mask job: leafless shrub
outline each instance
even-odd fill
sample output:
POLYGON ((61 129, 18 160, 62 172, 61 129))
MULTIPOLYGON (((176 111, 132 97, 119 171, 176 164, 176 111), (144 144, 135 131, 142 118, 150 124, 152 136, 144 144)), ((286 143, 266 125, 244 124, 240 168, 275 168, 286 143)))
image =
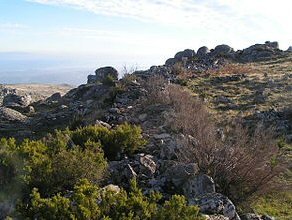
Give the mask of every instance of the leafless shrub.
POLYGON ((168 85, 165 90, 163 100, 173 108, 174 114, 170 119, 169 124, 175 131, 183 133, 186 137, 183 144, 184 145, 179 156, 180 162, 194 162, 198 164, 200 171, 213 177, 218 186, 217 190, 228 196, 236 202, 242 202, 257 193, 268 191, 278 177, 283 171, 284 165, 280 158, 281 155, 274 139, 273 130, 265 130, 260 125, 251 135, 248 129, 242 127, 239 122, 225 138, 219 135, 218 130, 211 119, 211 117, 203 103, 181 87, 177 85, 168 85))
POLYGON ((128 75, 130 75, 136 71, 137 71, 137 66, 133 66, 129 67, 126 65, 124 65, 121 72, 122 76, 124 77, 128 75))
POLYGON ((168 83, 166 79, 163 76, 157 75, 149 77, 144 83, 144 86, 143 86, 146 90, 147 91, 145 99, 144 98, 143 102, 145 105, 158 104, 165 104, 169 101, 166 100, 168 96, 164 93, 166 92, 165 89, 168 83))
POLYGON ((190 70, 186 68, 185 67, 182 63, 175 63, 177 64, 173 65, 172 69, 172 73, 178 77, 180 79, 187 79, 191 77, 193 75, 191 70, 190 70))

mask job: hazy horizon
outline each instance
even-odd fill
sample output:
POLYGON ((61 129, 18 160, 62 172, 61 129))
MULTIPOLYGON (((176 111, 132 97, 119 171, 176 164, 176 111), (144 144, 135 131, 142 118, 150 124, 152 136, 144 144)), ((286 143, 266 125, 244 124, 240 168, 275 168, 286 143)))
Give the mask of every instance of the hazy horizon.
POLYGON ((278 0, 277 3, 271 0, 162 0, 21 0, 0 0, 0 83, 37 82, 54 83, 65 80, 61 83, 79 84, 85 82, 88 74, 93 73, 96 68, 109 65, 121 70, 124 65, 141 69, 146 69, 153 65, 163 64, 166 59, 173 56, 176 52, 188 48, 197 50, 201 46, 212 48, 219 44, 227 44, 236 49, 242 49, 256 43, 263 43, 267 41, 278 41, 281 49, 285 50, 292 44, 291 40, 292 32, 290 25, 292 18, 290 11, 292 4, 289 0, 278 0))

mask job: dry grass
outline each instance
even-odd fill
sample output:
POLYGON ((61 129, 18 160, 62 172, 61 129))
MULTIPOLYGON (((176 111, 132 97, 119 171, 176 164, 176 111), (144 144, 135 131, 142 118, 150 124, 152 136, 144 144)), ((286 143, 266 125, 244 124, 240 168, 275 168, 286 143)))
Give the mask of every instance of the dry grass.
POLYGON ((223 66, 218 69, 210 69, 206 71, 206 74, 211 75, 218 75, 216 76, 225 75, 229 75, 246 74, 250 74, 255 72, 255 70, 252 65, 246 64, 238 64, 230 63, 223 66))

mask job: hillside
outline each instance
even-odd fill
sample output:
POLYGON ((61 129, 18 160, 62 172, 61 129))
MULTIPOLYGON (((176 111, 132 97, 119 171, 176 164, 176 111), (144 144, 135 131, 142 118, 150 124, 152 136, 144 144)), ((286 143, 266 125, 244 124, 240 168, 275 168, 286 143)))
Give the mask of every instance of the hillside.
MULTIPOLYGON (((111 67, 98 68, 94 74, 88 76, 88 83, 66 92, 70 87, 41 87, 34 85, 18 86, 17 90, 26 93, 4 94, 3 105, 0 109, 0 137, 15 137, 20 143, 24 138, 39 139, 40 142, 24 142, 17 147, 12 147, 14 153, 26 156, 23 163, 29 165, 29 172, 26 187, 30 190, 34 187, 39 188, 40 195, 34 191, 35 200, 40 203, 23 203, 30 209, 20 211, 30 217, 43 216, 50 204, 72 199, 72 213, 77 213, 74 204, 83 201, 73 193, 80 190, 79 179, 86 178, 93 184, 105 187, 123 188, 128 191, 134 185, 130 180, 135 178, 144 195, 149 195, 152 190, 161 193, 160 204, 171 199, 174 194, 184 195, 190 208, 196 204, 207 219, 274 219, 268 215, 272 215, 280 219, 288 219, 292 217, 290 208, 291 202, 292 83, 292 54, 288 51, 281 51, 276 42, 266 42, 238 51, 226 45, 220 45, 211 50, 202 46, 197 52, 189 49, 179 52, 162 66, 153 66, 148 70, 129 73, 119 80, 117 71, 111 67), (28 103, 26 94, 36 98, 28 103), (69 178, 71 182, 66 182, 65 177, 69 178), (58 193, 62 197, 54 197, 58 193), (54 134, 55 129, 61 130, 54 134), (103 172, 107 173, 101 178, 103 172)), ((144 209, 145 219, 165 219, 167 215, 159 218, 156 213, 144 209)), ((115 219, 121 218, 111 216, 107 210, 99 207, 98 213, 105 213, 115 219)), ((127 217, 134 215, 139 219, 139 208, 136 214, 134 206, 132 214, 127 213, 127 217)), ((119 209, 125 215, 127 207, 119 209)), ((25 193, 23 197, 30 201, 25 193)))

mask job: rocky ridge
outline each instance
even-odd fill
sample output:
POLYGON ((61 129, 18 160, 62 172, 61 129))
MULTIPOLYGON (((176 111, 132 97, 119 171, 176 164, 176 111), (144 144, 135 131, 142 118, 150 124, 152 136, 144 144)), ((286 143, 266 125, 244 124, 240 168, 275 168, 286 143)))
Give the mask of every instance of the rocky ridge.
MULTIPOLYGON (((110 127, 126 122, 141 125, 143 132, 143 136, 148 139, 148 144, 144 151, 132 157, 125 157, 118 161, 112 161, 108 164, 111 176, 109 184, 118 184, 126 188, 129 186, 129 180, 133 177, 137 178, 145 193, 151 190, 157 190, 163 193, 166 198, 174 192, 178 192, 185 195, 188 199, 189 203, 199 205, 203 213, 210 214, 209 219, 217 219, 213 215, 222 215, 222 219, 240 219, 235 207, 231 200, 225 196, 216 192, 216 185, 211 177, 199 172, 197 165, 193 163, 180 163, 176 161, 177 153, 182 145, 179 141, 183 134, 176 134, 169 132, 167 121, 172 115, 169 106, 153 104, 146 105, 141 102, 149 92, 149 88, 145 88, 144 82, 151 77, 160 76, 168 83, 176 83, 181 82, 175 70, 174 66, 178 64, 182 65, 187 69, 197 73, 213 69, 218 69, 231 62, 253 62, 272 59, 289 55, 289 52, 279 50, 277 42, 267 42, 263 44, 257 44, 241 51, 235 51, 227 45, 219 45, 213 51, 203 46, 196 52, 188 49, 177 53, 173 58, 168 59, 164 66, 154 66, 145 71, 137 71, 119 81, 117 72, 113 67, 107 67, 98 69, 95 74, 88 77, 88 83, 71 90, 63 96, 58 92, 47 98, 32 103, 29 96, 19 96, 9 92, 4 96, 3 105, 0 109, 1 135, 22 138, 28 137, 33 138, 40 137, 45 133, 56 128, 62 129, 67 126, 95 124, 110 127)), ((238 75, 218 77, 220 84, 241 80, 245 75, 238 75)), ((241 219, 272 219, 267 216, 259 216, 252 214, 247 214, 241 219)), ((216 102, 228 104, 232 102, 228 97, 216 97, 216 102)), ((258 112, 264 120, 271 115, 266 116, 258 112)))

